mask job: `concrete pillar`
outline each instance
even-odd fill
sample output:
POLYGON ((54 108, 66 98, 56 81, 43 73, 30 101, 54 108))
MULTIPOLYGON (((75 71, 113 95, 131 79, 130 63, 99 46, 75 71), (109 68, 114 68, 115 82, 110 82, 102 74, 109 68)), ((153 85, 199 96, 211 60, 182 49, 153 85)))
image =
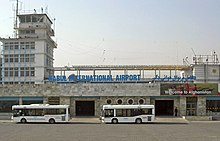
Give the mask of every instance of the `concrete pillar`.
POLYGON ((22 105, 23 104, 22 97, 19 97, 19 105, 22 105))
POLYGON ((95 99, 95 117, 100 117, 101 115, 101 108, 102 110, 100 102, 100 97, 99 99, 95 99))
POLYGON ((173 112, 174 110, 173 115, 174 117, 175 115, 175 107, 177 107, 178 111, 177 116, 180 116, 180 99, 178 98, 174 98, 174 107, 173 112))
MULTIPOLYGON (((153 98, 154 99, 150 99, 150 105, 155 105, 155 99, 153 98)), ((146 104, 147 104, 147 103, 146 102, 146 104)))
POLYGON ((43 104, 48 104, 48 97, 43 97, 43 104))
POLYGON ((186 116, 186 97, 180 97, 180 99, 179 104, 180 102, 179 107, 179 116, 186 116))
POLYGON ((150 105, 151 103, 150 97, 146 97, 145 100, 145 104, 150 105))
POLYGON ((197 102, 197 109, 196 113, 197 111, 197 116, 205 116, 206 114, 206 98, 204 97, 199 97, 198 95, 197 102))
POLYGON ((72 117, 76 116, 75 105, 75 99, 74 98, 70 98, 70 103, 71 101, 70 106, 70 113, 71 117, 72 117))
POLYGON ((70 97, 60 97, 60 105, 70 105, 70 97))

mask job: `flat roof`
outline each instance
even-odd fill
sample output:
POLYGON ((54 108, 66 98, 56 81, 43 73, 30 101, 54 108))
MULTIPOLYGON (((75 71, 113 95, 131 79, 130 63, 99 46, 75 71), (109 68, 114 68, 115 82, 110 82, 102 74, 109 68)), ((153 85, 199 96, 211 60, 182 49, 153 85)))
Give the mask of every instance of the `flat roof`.
POLYGON ((46 16, 47 18, 47 20, 48 18, 51 23, 52 25, 53 23, 50 18, 49 18, 47 14, 43 13, 39 14, 35 13, 31 14, 21 14, 17 15, 18 17, 27 16, 46 16))
POLYGON ((190 66, 188 65, 75 65, 77 66, 66 67, 68 66, 62 67, 55 67, 51 70, 56 71, 78 71, 76 70, 85 71, 102 70, 189 70, 190 66))
POLYGON ((60 109, 67 108, 70 106, 68 105, 56 105, 42 104, 31 104, 29 105, 14 105, 13 104, 12 109, 20 109, 18 108, 25 109, 23 108, 32 109, 60 109))
POLYGON ((134 109, 143 108, 154 108, 154 105, 103 105, 103 109, 113 109, 111 108, 118 109, 126 109, 130 108, 134 109))

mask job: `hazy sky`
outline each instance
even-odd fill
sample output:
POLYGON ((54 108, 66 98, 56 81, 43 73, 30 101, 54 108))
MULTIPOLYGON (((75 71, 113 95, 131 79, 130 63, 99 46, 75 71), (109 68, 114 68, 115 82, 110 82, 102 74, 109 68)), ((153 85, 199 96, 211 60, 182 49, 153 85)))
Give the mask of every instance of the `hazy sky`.
MULTIPOLYGON (((143 64, 147 65, 158 64, 182 64, 182 59, 188 56, 190 63, 193 55, 192 47, 197 54, 210 54, 214 49, 219 55, 220 51, 220 0, 20 0, 22 6, 22 10, 31 10, 36 9, 47 8, 51 17, 56 19, 55 24, 55 39, 58 43, 58 47, 55 51, 55 66, 76 65, 112 65, 119 64, 123 65, 136 64, 143 64)), ((1 0, 0 7, 0 36, 11 36, 13 33, 13 6, 15 2, 11 0, 1 0)))

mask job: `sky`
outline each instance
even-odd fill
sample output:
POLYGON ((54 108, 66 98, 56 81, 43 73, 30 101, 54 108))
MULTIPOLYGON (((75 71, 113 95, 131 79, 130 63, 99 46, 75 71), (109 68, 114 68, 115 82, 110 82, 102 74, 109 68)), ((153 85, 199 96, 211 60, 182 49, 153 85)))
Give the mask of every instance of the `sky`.
MULTIPOLYGON (((192 64, 193 50, 198 55, 210 55, 213 50, 218 54, 220 53, 220 0, 55 0, 19 0, 19 12, 26 11, 34 12, 34 9, 40 10, 42 8, 48 11, 50 17, 55 20, 55 36, 53 39, 57 42, 58 46, 54 51, 54 66, 91 65, 179 65, 183 64, 183 58, 189 57, 188 61, 192 64)), ((0 0, 0 37, 8 37, 13 35, 13 22, 15 1, 11 0, 0 0)))

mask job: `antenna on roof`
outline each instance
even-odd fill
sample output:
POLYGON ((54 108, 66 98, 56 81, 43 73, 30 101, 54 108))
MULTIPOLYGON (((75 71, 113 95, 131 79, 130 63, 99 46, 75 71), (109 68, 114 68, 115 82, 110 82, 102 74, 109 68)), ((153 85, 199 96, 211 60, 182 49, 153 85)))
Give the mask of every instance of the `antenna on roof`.
POLYGON ((193 60, 194 63, 197 64, 197 57, 195 52, 193 48, 191 48, 192 51, 194 55, 193 60))
MULTIPOLYGON (((16 9, 15 10, 13 9, 15 12, 14 23, 15 21, 14 26, 14 30, 15 28, 14 32, 14 36, 17 37, 17 32, 16 28, 18 27, 18 12, 19 4, 18 6, 19 1, 17 0, 16 1, 16 9)), ((12 0, 14 1, 16 0, 12 0)))

